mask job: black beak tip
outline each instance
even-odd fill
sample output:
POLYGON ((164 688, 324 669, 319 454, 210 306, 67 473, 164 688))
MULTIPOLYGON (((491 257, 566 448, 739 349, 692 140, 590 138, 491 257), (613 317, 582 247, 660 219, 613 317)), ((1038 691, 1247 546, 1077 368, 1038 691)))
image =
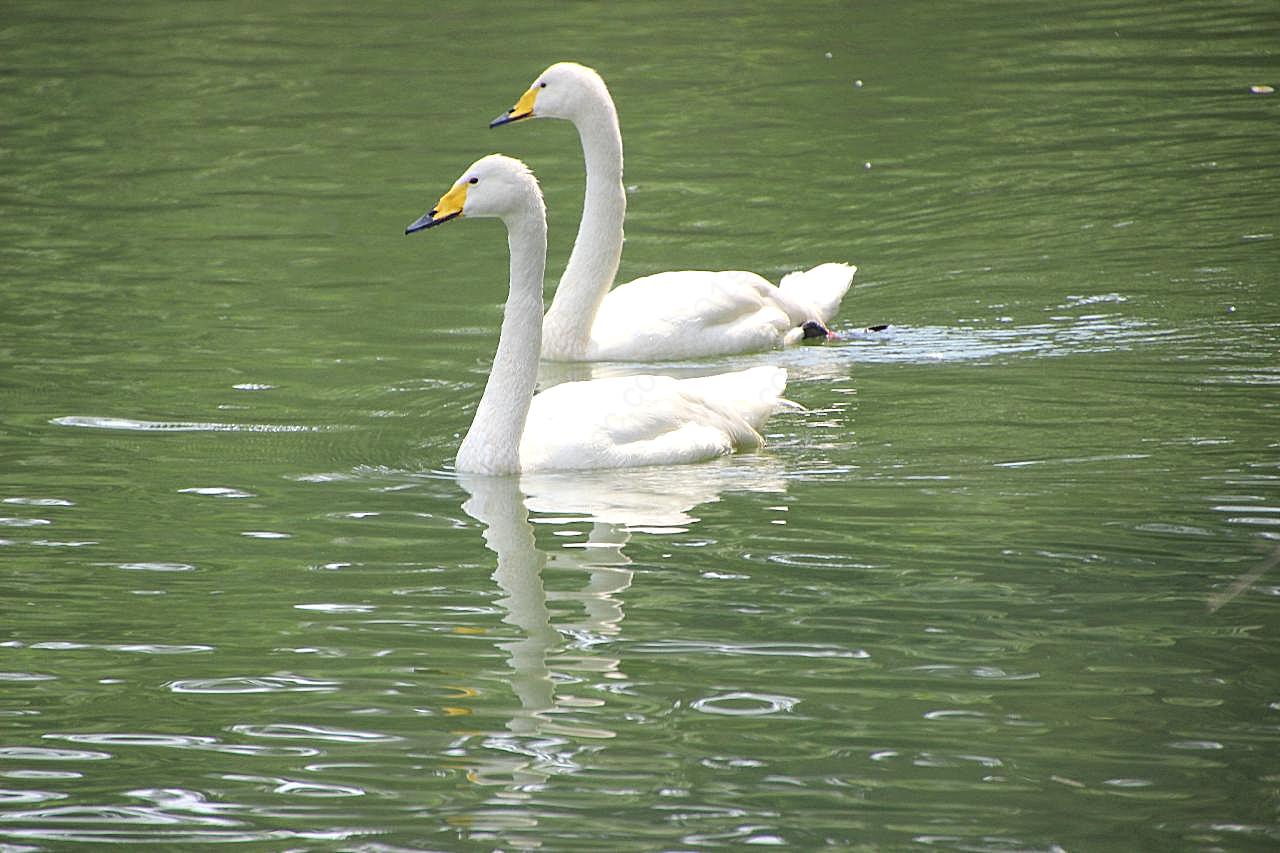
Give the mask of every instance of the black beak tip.
POLYGON ((462 211, 457 211, 451 212, 437 218, 438 211, 434 209, 406 227, 405 232, 406 235, 410 234, 439 225, 462 215, 462 211))
POLYGON ((514 114, 516 108, 514 107, 491 121, 489 125, 491 129, 527 118, 531 116, 533 112, 526 112, 519 115, 514 114))
POLYGON ((416 220, 405 228, 405 236, 428 228, 438 223, 434 218, 436 212, 433 210, 416 220))

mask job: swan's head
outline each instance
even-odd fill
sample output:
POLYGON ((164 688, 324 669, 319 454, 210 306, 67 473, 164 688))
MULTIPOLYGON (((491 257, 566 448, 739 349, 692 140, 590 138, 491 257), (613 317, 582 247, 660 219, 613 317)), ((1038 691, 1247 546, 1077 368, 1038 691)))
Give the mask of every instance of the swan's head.
POLYGON ((535 177, 522 161, 500 154, 493 154, 479 159, 466 170, 430 211, 409 225, 405 231, 406 235, 431 227, 461 216, 501 218, 505 221, 531 214, 545 216, 541 193, 535 177))
POLYGON ((552 65, 536 78, 530 87, 509 110, 491 121, 490 128, 527 118, 555 118, 575 120, 599 104, 612 104, 605 82, 594 69, 572 62, 560 62, 552 65))

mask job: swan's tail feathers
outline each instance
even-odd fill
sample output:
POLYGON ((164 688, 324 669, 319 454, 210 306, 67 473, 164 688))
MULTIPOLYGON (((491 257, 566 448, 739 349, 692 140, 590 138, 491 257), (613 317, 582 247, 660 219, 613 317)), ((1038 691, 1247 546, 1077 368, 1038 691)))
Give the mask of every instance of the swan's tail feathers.
POLYGON ((825 263, 806 271, 796 271, 783 276, 778 288, 790 298, 811 307, 815 313, 815 319, 825 324, 832 320, 838 311, 842 300, 849 289, 857 269, 855 265, 840 263, 825 263))

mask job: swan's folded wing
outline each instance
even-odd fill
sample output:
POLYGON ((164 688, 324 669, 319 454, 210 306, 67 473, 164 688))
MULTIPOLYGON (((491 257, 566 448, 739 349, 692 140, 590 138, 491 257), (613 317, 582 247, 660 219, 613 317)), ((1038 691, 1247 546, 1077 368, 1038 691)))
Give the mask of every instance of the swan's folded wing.
POLYGON ((754 432, 758 432, 770 415, 782 407, 795 405, 783 398, 787 382, 787 374, 785 368, 765 365, 738 371, 681 380, 678 386, 686 396, 695 397, 727 418, 742 418, 754 432))
POLYGON ((685 358, 773 348, 780 345, 788 329, 803 322, 802 311, 767 280, 753 273, 742 271, 671 271, 639 278, 611 290, 602 302, 592 327, 592 357, 603 360, 685 358))
POLYGON ((752 382, 742 378, 745 373, 776 388, 773 371, 782 372, 779 368, 759 368, 739 373, 687 380, 661 376, 632 376, 561 384, 535 396, 520 447, 523 470, 576 469, 688 463, 712 458, 763 443, 757 427, 777 405, 777 396, 748 387, 752 382))

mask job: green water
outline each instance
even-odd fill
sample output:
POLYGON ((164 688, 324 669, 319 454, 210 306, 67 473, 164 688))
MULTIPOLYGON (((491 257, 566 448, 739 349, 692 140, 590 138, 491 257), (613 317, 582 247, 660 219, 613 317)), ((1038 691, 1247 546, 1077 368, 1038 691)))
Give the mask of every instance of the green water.
POLYGON ((221 842, 284 850, 676 850, 763 844, 873 850, 1272 850, 1280 841, 1280 346, 1280 98, 1249 87, 1280 84, 1280 21, 1269 3, 1087 3, 513 4, 6 3, 0 31, 0 849, 221 842), (747 268, 770 276, 833 259, 861 266, 832 345, 664 368, 710 371, 771 361, 791 369, 789 396, 809 409, 771 420, 768 450, 683 469, 461 481, 450 465, 484 382, 505 295, 505 241, 498 222, 464 221, 406 239, 401 233, 477 156, 497 150, 527 159, 543 181, 551 216, 550 286, 566 260, 582 201, 581 151, 565 122, 486 129, 546 64, 566 58, 599 67, 619 102, 630 198, 624 278, 668 268, 747 268), (886 321, 888 335, 853 334, 886 321))

